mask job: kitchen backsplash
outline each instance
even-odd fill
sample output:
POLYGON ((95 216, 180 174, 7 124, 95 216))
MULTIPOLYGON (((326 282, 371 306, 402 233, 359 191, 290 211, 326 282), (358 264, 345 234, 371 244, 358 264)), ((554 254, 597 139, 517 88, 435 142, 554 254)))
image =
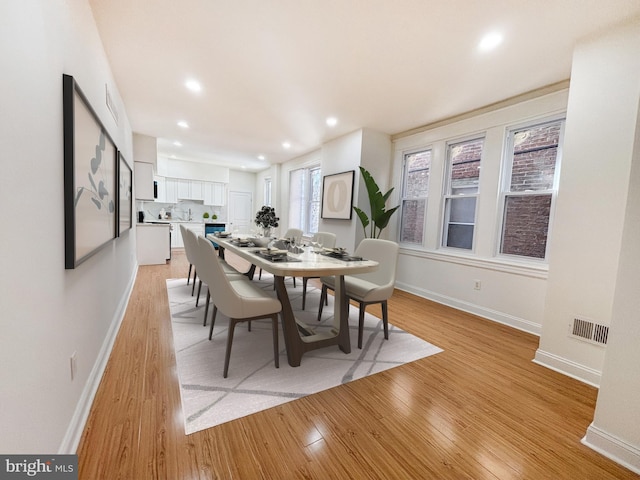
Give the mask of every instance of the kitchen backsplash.
POLYGON ((226 220, 227 212, 225 206, 206 206, 200 203, 188 201, 181 201, 177 203, 166 203, 146 201, 136 201, 137 211, 143 211, 145 215, 145 221, 155 220, 158 219, 162 209, 170 216, 172 220, 180 220, 189 221, 189 210, 191 210, 191 217, 193 221, 203 221, 212 223, 221 222, 226 220), (209 213, 209 219, 202 218, 205 212, 209 213), (217 215, 217 219, 211 219, 213 214, 217 215))

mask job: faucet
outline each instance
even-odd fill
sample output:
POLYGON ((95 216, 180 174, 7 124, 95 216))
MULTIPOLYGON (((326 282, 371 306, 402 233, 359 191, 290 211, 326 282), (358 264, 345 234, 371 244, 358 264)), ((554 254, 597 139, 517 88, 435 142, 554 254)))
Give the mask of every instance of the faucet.
POLYGON ((188 210, 188 221, 192 221, 192 212, 190 207, 188 210))

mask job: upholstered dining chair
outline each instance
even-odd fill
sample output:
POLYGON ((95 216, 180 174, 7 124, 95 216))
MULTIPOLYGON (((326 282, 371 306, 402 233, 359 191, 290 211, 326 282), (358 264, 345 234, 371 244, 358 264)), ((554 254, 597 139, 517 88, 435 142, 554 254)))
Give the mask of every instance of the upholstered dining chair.
MULTIPOLYGON (((367 259, 376 261, 380 264, 378 270, 369 273, 345 276, 345 293, 349 299, 354 300, 359 303, 359 315, 358 348, 362 348, 365 307, 370 304, 381 303, 384 338, 388 340, 388 315, 387 300, 392 295, 395 286, 397 261, 399 249, 399 245, 394 242, 380 239, 366 238, 356 248, 354 255, 367 259)), ((323 306, 329 289, 335 290, 335 277, 321 277, 322 286, 318 317, 320 322, 323 306)))
POLYGON ((223 373, 224 378, 227 378, 231 351, 236 323, 260 319, 270 318, 272 322, 273 348, 275 368, 279 368, 278 335, 278 314, 282 309, 280 301, 255 285, 247 277, 231 279, 224 271, 219 257, 210 241, 202 236, 198 237, 200 268, 200 276, 208 285, 213 304, 213 309, 209 337, 211 341, 217 311, 219 310, 229 318, 229 324, 223 373))
POLYGON ((195 254, 193 245, 189 241, 187 233, 189 230, 182 224, 180 224, 179 227, 182 239, 183 239, 185 251, 186 256, 189 263, 189 269, 187 281, 187 285, 190 283, 192 270, 193 268, 193 283, 191 296, 192 295, 193 297, 197 272, 194 266, 195 262, 194 259, 195 254))
MULTIPOLYGON (((336 235, 332 233, 328 232, 318 232, 312 237, 312 242, 318 242, 322 244, 323 248, 334 248, 336 241, 336 235)), ((303 277, 302 309, 304 311, 306 303, 306 299, 307 283, 309 278, 316 278, 314 277, 303 277)))

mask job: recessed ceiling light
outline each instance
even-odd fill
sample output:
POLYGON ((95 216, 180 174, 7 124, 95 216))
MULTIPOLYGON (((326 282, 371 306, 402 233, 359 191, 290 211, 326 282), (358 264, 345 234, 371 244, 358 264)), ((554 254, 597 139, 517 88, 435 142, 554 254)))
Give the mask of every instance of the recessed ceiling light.
POLYGON ((182 145, 182 143, 178 141, 174 141, 173 144, 174 146, 181 147, 182 145))
POLYGON ((190 79, 185 82, 185 87, 194 92, 200 92, 202 89, 201 84, 197 81, 193 79, 190 79))
POLYGON ((498 45, 502 43, 503 39, 503 35, 498 32, 490 32, 483 37, 478 45, 478 50, 486 52, 495 49, 498 45))
POLYGON ((266 157, 263 155, 258 155, 258 157, 257 158, 262 161, 264 161, 266 157))
POLYGON ((331 127, 333 127, 338 124, 337 123, 338 121, 336 117, 328 117, 326 120, 326 124, 331 127))
POLYGON ((189 126, 187 122, 183 120, 180 121, 176 124, 182 128, 189 128, 189 126))
POLYGON ((291 145, 290 143, 285 141, 285 142, 282 143, 282 146, 284 149, 288 149, 292 146, 291 145))

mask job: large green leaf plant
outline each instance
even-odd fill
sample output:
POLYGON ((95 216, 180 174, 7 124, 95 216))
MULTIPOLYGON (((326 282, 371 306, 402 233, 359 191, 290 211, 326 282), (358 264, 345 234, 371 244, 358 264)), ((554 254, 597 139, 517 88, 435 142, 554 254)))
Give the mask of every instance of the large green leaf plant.
POLYGON ((392 188, 384 194, 382 194, 376 182, 370 173, 360 165, 360 171, 367 189, 370 205, 370 210, 371 218, 361 209, 355 206, 353 208, 358 216, 363 227, 365 237, 375 238, 379 238, 382 231, 388 224, 391 217, 399 207, 399 205, 387 210, 386 203, 394 188, 392 188), (369 231, 366 230, 369 226, 369 231))

